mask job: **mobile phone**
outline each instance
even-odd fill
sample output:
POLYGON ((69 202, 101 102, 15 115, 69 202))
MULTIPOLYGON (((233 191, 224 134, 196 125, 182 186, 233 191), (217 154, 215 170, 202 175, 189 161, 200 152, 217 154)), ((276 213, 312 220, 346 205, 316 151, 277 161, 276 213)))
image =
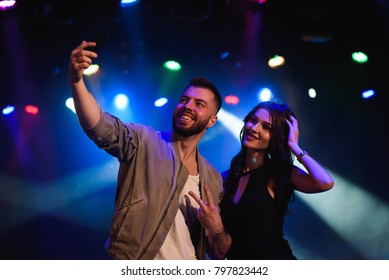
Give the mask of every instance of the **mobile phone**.
POLYGON ((88 47, 84 49, 87 50, 92 51, 97 53, 102 47, 102 46, 106 44, 108 40, 108 36, 102 34, 100 35, 92 37, 90 40, 86 40, 89 42, 94 42, 97 44, 93 47, 88 47))

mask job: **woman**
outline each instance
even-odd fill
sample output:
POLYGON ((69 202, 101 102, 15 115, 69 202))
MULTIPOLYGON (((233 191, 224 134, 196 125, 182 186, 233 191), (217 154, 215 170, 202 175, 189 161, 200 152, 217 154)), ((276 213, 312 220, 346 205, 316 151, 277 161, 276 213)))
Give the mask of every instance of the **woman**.
POLYGON ((298 146, 298 124, 295 116, 285 104, 279 104, 270 101, 260 103, 252 109, 244 119, 244 126, 241 131, 241 151, 232 159, 229 170, 223 173, 224 185, 224 196, 221 203, 221 214, 225 229, 232 239, 232 244, 226 255, 227 259, 296 259, 283 233, 283 223, 288 204, 292 197, 295 190, 307 193, 316 193, 326 191, 333 187, 334 181, 328 172, 306 152, 298 146), (293 154, 306 169, 307 173, 293 164, 293 154))

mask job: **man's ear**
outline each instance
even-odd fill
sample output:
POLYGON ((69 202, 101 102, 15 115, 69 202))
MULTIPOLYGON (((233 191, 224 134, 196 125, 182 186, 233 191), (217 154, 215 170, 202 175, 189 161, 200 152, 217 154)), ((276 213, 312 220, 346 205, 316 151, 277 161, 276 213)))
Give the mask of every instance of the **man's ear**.
POLYGON ((212 127, 213 125, 214 127, 214 123, 215 124, 217 120, 217 116, 212 116, 209 121, 207 127, 208 128, 212 127))

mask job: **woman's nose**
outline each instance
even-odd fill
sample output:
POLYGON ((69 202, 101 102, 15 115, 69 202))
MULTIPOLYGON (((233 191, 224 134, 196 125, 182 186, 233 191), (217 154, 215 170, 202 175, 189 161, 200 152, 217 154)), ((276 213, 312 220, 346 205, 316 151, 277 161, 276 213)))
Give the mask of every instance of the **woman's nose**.
POLYGON ((254 131, 258 133, 260 132, 260 127, 259 123, 255 124, 250 128, 250 130, 254 131))

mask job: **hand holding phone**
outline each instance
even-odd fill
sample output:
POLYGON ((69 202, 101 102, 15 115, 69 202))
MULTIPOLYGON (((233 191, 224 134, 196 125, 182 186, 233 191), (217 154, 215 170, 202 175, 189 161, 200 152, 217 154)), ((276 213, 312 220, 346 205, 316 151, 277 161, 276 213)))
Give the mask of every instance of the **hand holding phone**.
POLYGON ((108 40, 108 37, 105 35, 99 35, 94 37, 87 41, 91 42, 95 42, 96 44, 96 46, 92 47, 88 47, 84 49, 90 51, 97 53, 100 49, 101 49, 103 45, 105 45, 108 40))

